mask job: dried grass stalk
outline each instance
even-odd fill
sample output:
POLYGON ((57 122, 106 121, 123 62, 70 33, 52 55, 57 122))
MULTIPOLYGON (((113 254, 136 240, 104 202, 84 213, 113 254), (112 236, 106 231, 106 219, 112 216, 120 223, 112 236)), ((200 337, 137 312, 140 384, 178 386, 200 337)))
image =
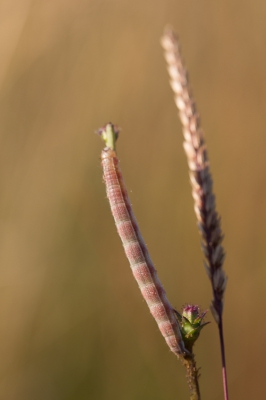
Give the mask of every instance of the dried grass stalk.
POLYGON ((195 211, 198 223, 198 227, 202 240, 202 248, 205 258, 204 264, 209 278, 212 284, 213 296, 211 307, 212 313, 218 325, 220 323, 223 307, 223 302, 227 279, 224 271, 222 267, 224 262, 225 254, 221 243, 223 239, 220 223, 220 218, 216 212, 215 199, 212 189, 212 180, 203 132, 200 126, 199 116, 188 80, 188 75, 183 63, 177 38, 172 30, 168 28, 165 33, 161 42, 164 49, 170 77, 170 83, 175 95, 175 102, 177 106, 183 129, 184 141, 183 145, 188 159, 189 172, 195 211))
POLYGON ((161 42, 164 49, 170 77, 170 83, 175 95, 175 102, 177 106, 183 129, 184 141, 184 147, 188 161, 190 180, 192 188, 192 194, 194 201, 194 207, 198 223, 199 231, 202 239, 201 244, 205 259, 204 265, 212 286, 213 298, 210 307, 214 318, 218 326, 221 350, 223 383, 224 391, 224 399, 228 400, 228 391, 225 352, 222 317, 224 297, 226 287, 227 279, 226 275, 222 267, 225 257, 224 249, 221 244, 223 237, 220 224, 220 218, 216 212, 215 197, 212 190, 212 180, 203 132, 200 126, 199 116, 188 80, 188 75, 183 63, 180 51, 178 40, 171 28, 167 28, 161 42))

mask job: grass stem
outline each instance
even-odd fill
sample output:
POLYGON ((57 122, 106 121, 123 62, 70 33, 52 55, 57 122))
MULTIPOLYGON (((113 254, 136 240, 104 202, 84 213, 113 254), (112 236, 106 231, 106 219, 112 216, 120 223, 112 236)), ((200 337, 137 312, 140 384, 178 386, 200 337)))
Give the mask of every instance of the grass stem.
POLYGON ((212 302, 210 307, 214 318, 218 326, 221 350, 224 391, 224 399, 228 400, 228 391, 226 375, 226 371, 225 352, 222 321, 223 301, 227 280, 223 267, 223 263, 225 258, 225 254, 221 244, 223 237, 221 230, 220 218, 216 211, 215 197, 212 188, 212 181, 204 136, 203 132, 200 126, 200 121, 196 106, 188 80, 188 74, 182 59, 179 42, 172 28, 167 28, 161 42, 165 52, 165 58, 168 66, 168 70, 170 77, 170 84, 174 92, 176 105, 179 111, 179 116, 183 127, 184 143, 184 149, 187 155, 194 207, 201 237, 201 244, 205 259, 204 265, 212 287, 213 297, 212 302))

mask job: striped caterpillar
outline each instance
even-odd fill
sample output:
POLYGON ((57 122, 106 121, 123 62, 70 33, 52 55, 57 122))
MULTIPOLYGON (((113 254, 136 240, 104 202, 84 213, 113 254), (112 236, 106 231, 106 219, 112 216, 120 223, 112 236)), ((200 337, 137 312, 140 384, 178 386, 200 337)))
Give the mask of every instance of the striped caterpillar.
POLYGON ((125 252, 128 259, 134 276, 137 282, 141 292, 155 320, 171 351, 177 355, 183 354, 187 353, 182 338, 175 312, 168 300, 164 289, 159 279, 155 268, 149 255, 148 251, 141 234, 135 217, 132 210, 120 169, 114 146, 117 135, 115 128, 111 123, 102 128, 99 132, 108 146, 103 149, 101 156, 103 171, 103 176, 106 187, 107 195, 110 205, 112 214, 114 218, 118 233, 122 241, 125 252))

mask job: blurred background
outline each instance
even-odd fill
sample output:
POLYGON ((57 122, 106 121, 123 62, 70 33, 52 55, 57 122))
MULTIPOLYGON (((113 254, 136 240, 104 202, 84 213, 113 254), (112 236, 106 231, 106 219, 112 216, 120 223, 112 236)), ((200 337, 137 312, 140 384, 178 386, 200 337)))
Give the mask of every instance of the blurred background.
MULTIPOLYGON (((159 41, 165 25, 170 22, 178 33, 207 140, 218 210, 221 216, 227 255, 225 266, 229 279, 225 299, 224 322, 230 396, 234 399, 264 398, 266 387, 265 375, 266 293, 266 184, 266 115, 266 5, 265 1, 155 0, 52 0, 0 0, 0 356, 0 399, 11 400, 114 400, 165 400, 189 398, 183 367, 169 351, 137 288, 113 222, 102 181, 100 155, 103 144, 93 131, 110 121, 122 127, 118 148, 121 166, 138 222, 170 301, 178 309, 189 301, 208 309, 211 298, 211 288, 204 270, 179 122, 159 41)), ((209 312, 207 320, 213 321, 203 332, 195 347, 198 365, 201 369, 200 385, 203 400, 223 400, 218 329, 209 312)))

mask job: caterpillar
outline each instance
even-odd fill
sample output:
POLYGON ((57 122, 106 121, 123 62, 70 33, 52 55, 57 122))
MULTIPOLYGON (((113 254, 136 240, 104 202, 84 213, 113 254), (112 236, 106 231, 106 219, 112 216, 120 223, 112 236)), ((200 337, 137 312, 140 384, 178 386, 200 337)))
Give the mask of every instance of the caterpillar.
MULTIPOLYGON (((101 157, 103 172, 103 176, 106 187, 107 195, 118 233, 122 241, 123 246, 135 279, 152 315, 157 323, 162 334, 171 351, 178 356, 187 353, 182 338, 178 323, 173 308, 167 299, 165 291, 160 281, 141 234, 135 217, 133 212, 124 182, 115 150, 109 147, 105 147, 102 152, 101 157)), ((108 124, 105 129, 111 126, 114 131, 114 125, 108 124)))

